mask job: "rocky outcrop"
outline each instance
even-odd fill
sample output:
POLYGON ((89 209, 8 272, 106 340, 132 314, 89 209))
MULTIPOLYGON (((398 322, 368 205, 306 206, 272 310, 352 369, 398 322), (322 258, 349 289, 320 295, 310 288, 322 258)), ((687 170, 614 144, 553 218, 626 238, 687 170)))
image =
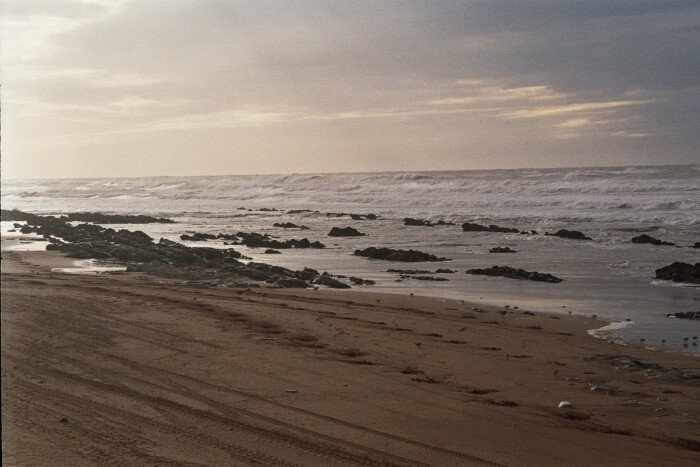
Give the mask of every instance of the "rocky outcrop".
POLYGON ((690 247, 693 248, 700 248, 700 242, 696 242, 690 247))
POLYGON ((273 226, 275 227, 287 229, 292 229, 309 230, 309 227, 302 225, 297 225, 293 223, 289 222, 284 222, 286 223, 274 223, 273 226))
POLYGON ((366 234, 360 232, 352 227, 347 227, 341 228, 337 227, 333 227, 328 234, 328 236, 337 237, 348 237, 365 236, 366 234))
MULTIPOLYGON (((320 276, 318 271, 310 269, 295 271, 282 267, 253 262, 243 263, 241 253, 229 248, 190 247, 178 242, 162 239, 156 244, 151 237, 140 231, 116 230, 93 224, 70 225, 65 218, 50 216, 39 216, 17 212, 11 216, 28 223, 21 227, 29 233, 36 233, 43 236, 50 242, 47 249, 66 253, 69 257, 81 259, 91 258, 118 261, 127 265, 127 271, 141 272, 213 285, 241 286, 240 277, 267 283, 276 287, 307 287, 320 276)), ((323 280, 318 284, 334 287, 342 287, 331 280, 323 280)), ((343 283, 342 288, 350 287, 343 283)))
POLYGON ((200 233, 196 232, 191 235, 186 234, 180 235, 180 239, 184 241, 199 241, 214 240, 218 238, 216 235, 204 233, 200 233))
POLYGON ((313 282, 314 284, 323 285, 331 288, 342 289, 346 289, 350 288, 350 286, 338 280, 333 278, 329 275, 319 275, 313 282))
POLYGON ((644 234, 633 238, 631 240, 632 243, 643 244, 648 244, 660 246, 676 246, 676 244, 658 239, 648 235, 644 234))
POLYGON ((407 275, 435 274, 446 274, 455 273, 455 270, 447 269, 436 269, 434 272, 430 270, 424 270, 402 269, 396 269, 392 268, 387 270, 387 272, 396 273, 407 275))
POLYGON ((375 285, 376 283, 374 280, 364 279, 357 277, 352 276, 348 278, 353 284, 358 285, 375 285))
POLYGON ((700 312, 696 311, 697 312, 680 312, 670 313, 666 315, 666 316, 670 318, 674 318, 692 320, 700 320, 700 312))
POLYGON ((408 217, 403 219, 404 225, 409 226, 424 226, 428 227, 441 226, 452 226, 456 224, 440 220, 434 223, 428 220, 409 218, 408 217))
POLYGON ((266 254, 281 254, 281 252, 273 249, 267 249, 263 252, 266 254))
POLYGON ((545 232, 545 236, 555 236, 568 239, 577 240, 592 240, 591 237, 586 236, 585 234, 579 231, 572 231, 565 229, 561 229, 554 233, 545 232))
POLYGON ((89 222, 99 224, 137 224, 160 223, 174 223, 173 219, 164 218, 160 218, 144 215, 130 215, 114 214, 110 215, 94 212, 76 212, 74 213, 70 213, 66 216, 69 221, 89 222))
POLYGON ((660 268, 655 271, 655 279, 669 280, 674 282, 678 282, 696 284, 700 284, 700 263, 691 264, 682 262, 675 262, 670 265, 660 268))
POLYGON ((274 239, 267 234, 239 232, 235 235, 239 238, 239 243, 252 248, 288 249, 293 248, 325 248, 325 245, 317 241, 312 242, 305 238, 301 239, 279 240, 274 239))
POLYGON ((490 249, 489 248, 489 253, 516 253, 517 251, 512 249, 508 247, 495 247, 490 249))
POLYGON ((482 269, 470 269, 465 272, 469 274, 506 277, 507 278, 528 280, 551 283, 558 283, 563 281, 562 279, 547 273, 542 273, 534 271, 528 271, 507 266, 491 266, 493 267, 482 269))
POLYGON ((449 259, 445 258, 441 258, 431 254, 411 249, 409 250, 393 249, 384 247, 380 248, 374 247, 370 247, 360 250, 355 250, 354 255, 365 257, 372 259, 377 259, 389 261, 408 262, 425 262, 448 261, 449 259))
POLYGON ((509 228, 492 225, 486 226, 474 223, 466 222, 462 224, 462 230, 466 232, 484 232, 507 233, 519 233, 520 231, 514 228, 509 228))
POLYGON ((64 216, 57 217, 53 216, 40 216, 16 210, 3 210, 0 211, 0 216, 3 221, 24 221, 36 226, 38 223, 59 222, 65 223, 67 221, 88 222, 96 224, 136 224, 159 223, 174 223, 175 221, 165 218, 159 218, 143 215, 128 215, 114 214, 114 215, 91 212, 78 212, 70 213, 64 216), (55 219, 55 221, 49 221, 48 218, 55 219))

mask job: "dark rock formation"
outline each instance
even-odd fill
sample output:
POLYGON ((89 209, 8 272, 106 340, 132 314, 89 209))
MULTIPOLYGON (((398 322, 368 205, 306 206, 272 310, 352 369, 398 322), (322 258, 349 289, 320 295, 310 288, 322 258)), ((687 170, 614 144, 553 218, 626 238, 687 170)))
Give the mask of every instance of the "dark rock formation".
POLYGON ((328 234, 328 236, 337 237, 347 237, 364 236, 367 234, 362 233, 355 229, 351 227, 340 228, 338 227, 333 227, 328 234))
MULTIPOLYGON (((109 215, 100 213, 86 212, 82 212, 70 213, 66 216, 57 217, 51 216, 39 216, 17 210, 0 210, 0 217, 5 221, 24 221, 37 226, 37 222, 46 224, 48 222, 61 222, 70 221, 89 222, 97 224, 135 224, 158 223, 175 223, 170 219, 153 217, 142 215, 109 215), (56 221, 50 221, 46 219, 50 217, 56 221)), ((14 224, 18 228, 22 226, 14 224)))
POLYGON ((432 276, 420 275, 401 275, 400 277, 403 279, 408 279, 406 278, 424 281, 449 281, 449 279, 441 277, 432 276))
POLYGON ((375 220, 379 217, 374 214, 362 214, 340 213, 331 212, 326 214, 327 217, 349 217, 353 220, 375 220))
POLYGON ((428 220, 408 218, 408 217, 403 219, 404 225, 409 226, 424 226, 428 227, 448 225, 447 226, 455 225, 454 223, 441 220, 434 223, 428 220))
POLYGON ((512 249, 508 247, 495 247, 490 249, 489 248, 489 253, 516 253, 517 251, 512 249))
POLYGON ((191 235, 186 234, 180 235, 180 239, 184 241, 200 241, 213 240, 218 239, 216 235, 204 233, 200 233, 196 232, 191 235))
POLYGON ((684 319, 693 320, 700 320, 700 312, 695 311, 697 312, 680 312, 670 313, 666 315, 667 317, 672 318, 684 319))
POLYGON ((484 269, 471 269, 466 271, 467 274, 485 275, 492 276, 498 276, 515 279, 521 279, 544 282, 551 283, 558 283, 564 281, 561 279, 548 273, 532 272, 507 266, 494 266, 484 269))
POLYGON ((668 266, 660 268, 655 271, 655 278, 657 279, 668 280, 676 282, 690 283, 695 284, 700 284, 700 263, 691 264, 682 262, 675 262, 668 266))
POLYGON ((424 262, 447 261, 450 259, 444 258, 440 258, 431 254, 414 250, 404 250, 398 249, 369 247, 362 250, 355 250, 354 254, 356 255, 373 259, 378 259, 390 261, 409 262, 424 262))
POLYGON ((474 223, 465 222, 462 226, 462 230, 466 232, 485 232, 508 233, 519 233, 519 230, 514 228, 498 227, 500 226, 492 225, 486 226, 474 223))
POLYGON ((274 223, 273 226, 276 227, 287 229, 292 229, 309 230, 309 227, 302 225, 297 225, 293 223, 289 222, 284 222, 286 223, 274 223))
MULTIPOLYGON (((22 228, 31 233, 42 235, 50 242, 47 249, 66 253, 69 257, 83 259, 91 258, 118 261, 127 265, 127 272, 141 272, 212 285, 241 286, 240 278, 248 278, 278 287, 305 287, 321 276, 314 270, 295 271, 282 267, 252 262, 246 264, 238 260, 245 258, 240 253, 232 249, 191 247, 163 238, 157 243, 142 231, 116 230, 93 224, 70 225, 65 217, 41 216, 14 211, 10 217, 28 222, 22 228)), ((347 284, 338 285, 331 277, 321 280, 320 285, 348 288, 347 284)), ((292 244, 312 243, 305 239, 292 244)))
POLYGON ((174 223, 173 219, 159 218, 143 215, 122 215, 120 214, 110 215, 94 212, 77 212, 75 213, 70 213, 66 216, 69 221, 89 222, 99 224, 137 224, 160 223, 174 223))
POLYGON ((357 277, 352 276, 348 278, 353 284, 358 285, 373 285, 377 283, 374 280, 364 279, 357 277))
POLYGON ((648 235, 644 234, 633 238, 631 240, 632 243, 643 244, 649 244, 663 246, 675 246, 676 244, 658 239, 648 235))
POLYGON ((694 245, 691 246, 691 248, 700 248, 700 242, 695 242, 694 245))
POLYGON ((235 235, 240 239, 239 242, 244 245, 253 248, 289 249, 290 248, 325 248, 325 245, 317 241, 311 242, 306 238, 300 239, 292 239, 283 241, 274 239, 267 234, 239 232, 235 235))
POLYGON ((436 269, 435 273, 438 274, 447 274, 456 273, 456 271, 455 270, 447 269, 436 269))
POLYGON ((313 282, 314 284, 323 285, 332 288, 341 289, 345 289, 350 288, 350 286, 338 280, 333 278, 329 275, 319 275, 313 282))
POLYGON ((565 229, 561 229, 554 233, 545 232, 545 236, 555 236, 568 239, 577 240, 590 240, 592 239, 579 231, 570 231, 565 229))
POLYGON ((273 249, 266 249, 264 253, 267 254, 281 254, 281 252, 273 249))

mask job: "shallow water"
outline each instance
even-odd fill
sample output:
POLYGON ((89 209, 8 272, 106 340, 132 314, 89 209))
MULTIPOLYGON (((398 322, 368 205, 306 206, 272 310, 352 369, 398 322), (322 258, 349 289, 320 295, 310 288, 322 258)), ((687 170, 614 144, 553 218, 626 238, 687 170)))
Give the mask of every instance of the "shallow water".
MULTIPOLYGON (((111 227, 142 230, 157 239, 161 237, 177 240, 186 231, 234 233, 238 231, 266 232, 281 238, 307 238, 327 244, 325 250, 282 250, 282 255, 264 255, 263 250, 234 247, 255 260, 297 269, 307 266, 335 273, 377 280, 377 284, 356 289, 416 294, 466 300, 538 310, 599 316, 615 321, 632 320, 634 324, 614 331, 629 340, 645 339, 651 345, 667 340, 665 346, 692 352, 698 348, 682 347, 682 337, 700 334, 700 323, 666 318, 666 313, 700 310, 700 289, 653 279, 654 270, 675 261, 700 262, 700 251, 687 247, 700 239, 700 166, 688 166, 636 167, 578 169, 542 169, 454 172, 240 176, 222 177, 172 177, 86 180, 4 181, 2 188, 2 208, 17 208, 37 213, 58 214, 73 211, 98 211, 108 213, 141 213, 175 218, 178 224, 116 225, 111 227), (411 264, 370 260, 352 255, 354 249, 368 246, 412 248, 453 259, 449 262, 411 264), (531 235, 461 232, 460 223, 467 221, 542 231, 563 228, 580 230, 594 238, 589 242, 531 235), (464 274, 465 269, 491 266, 497 264, 551 273, 565 280, 559 285, 464 274), (409 269, 451 268, 459 273, 443 275, 449 282, 396 281, 399 275, 385 271, 390 268, 409 269), (681 245, 677 248, 628 243, 639 231, 681 245), (456 222, 457 226, 403 227, 401 220, 404 216, 456 222), (353 226, 368 236, 335 239, 326 235, 332 226, 353 226), (374 222, 324 216, 325 212, 375 213, 382 217, 374 222), (311 227, 305 231, 277 229, 271 224, 288 221, 311 227), (262 211, 258 208, 318 210, 322 213, 288 214, 281 211, 262 211), (510 246, 516 254, 488 254, 489 247, 510 246)), ((225 247, 222 242, 187 242, 187 244, 225 247)))

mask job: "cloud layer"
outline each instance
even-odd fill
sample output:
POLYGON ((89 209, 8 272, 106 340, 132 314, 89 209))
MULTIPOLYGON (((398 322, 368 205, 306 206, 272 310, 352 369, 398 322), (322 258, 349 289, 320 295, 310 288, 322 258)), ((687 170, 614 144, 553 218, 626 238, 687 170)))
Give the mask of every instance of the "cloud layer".
POLYGON ((219 0, 84 1, 6 0, 1 7, 2 177, 49 177, 455 169, 539 166, 568 166, 697 162, 700 128, 697 117, 700 103, 700 6, 691 1, 481 2, 264 2, 234 2, 219 0))

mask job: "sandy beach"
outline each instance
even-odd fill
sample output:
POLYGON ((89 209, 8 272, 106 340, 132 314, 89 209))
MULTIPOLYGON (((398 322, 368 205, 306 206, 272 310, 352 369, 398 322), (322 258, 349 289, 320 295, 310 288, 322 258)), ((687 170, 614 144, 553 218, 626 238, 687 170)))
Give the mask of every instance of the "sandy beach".
POLYGON ((588 336, 587 331, 607 324, 595 319, 500 308, 484 308, 468 303, 398 295, 310 290, 205 288, 142 275, 73 275, 51 272, 51 268, 70 266, 71 261, 55 252, 2 252, 2 444, 4 465, 171 464, 244 465, 693 465, 700 462, 700 365, 696 356, 618 345, 588 336), (560 401, 570 401, 574 408, 558 409, 560 401))

